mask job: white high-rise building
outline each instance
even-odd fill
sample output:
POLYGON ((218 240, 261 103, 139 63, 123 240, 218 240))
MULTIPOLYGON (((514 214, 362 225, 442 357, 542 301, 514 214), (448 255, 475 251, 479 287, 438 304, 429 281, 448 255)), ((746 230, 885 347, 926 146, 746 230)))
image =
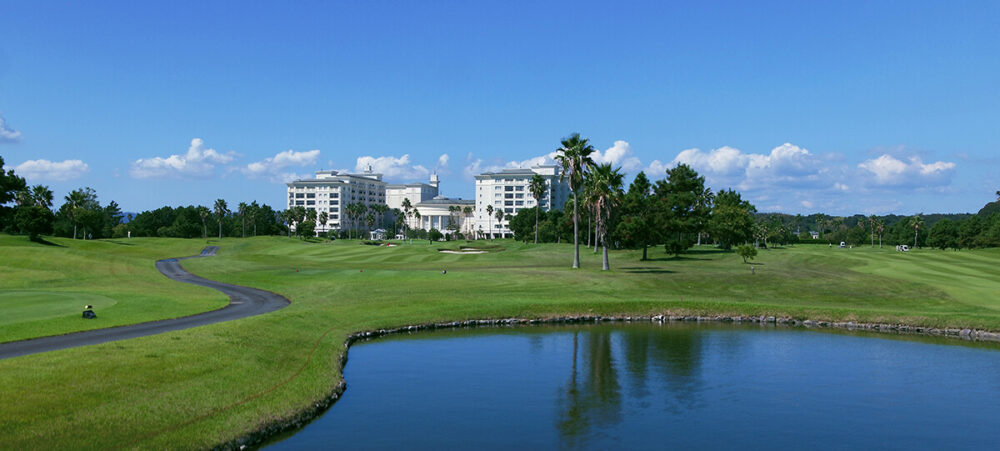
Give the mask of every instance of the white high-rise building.
POLYGON ((370 170, 362 174, 339 173, 335 171, 316 171, 315 178, 297 180, 287 183, 288 208, 299 206, 317 211, 317 215, 321 212, 327 212, 329 221, 325 224, 317 224, 316 231, 341 230, 341 224, 356 226, 348 224, 343 212, 343 207, 349 204, 359 202, 366 205, 386 204, 386 184, 382 179, 382 175, 373 173, 370 170))
POLYGON ((386 186, 386 204, 391 209, 402 209, 404 199, 409 199, 412 205, 435 198, 439 195, 439 188, 440 182, 437 174, 432 174, 430 178, 430 183, 391 184, 386 186))
POLYGON ((544 211, 563 208, 570 195, 568 182, 560 180, 560 167, 555 165, 542 165, 524 169, 504 169, 498 172, 488 172, 475 176, 476 183, 475 200, 475 228, 482 236, 513 237, 508 227, 508 219, 516 215, 521 209, 535 207, 535 200, 530 191, 529 186, 534 175, 538 174, 546 180, 547 190, 539 202, 539 207, 544 211), (503 210, 505 214, 504 221, 499 221, 487 212, 488 205, 493 206, 495 216, 497 210, 503 210))

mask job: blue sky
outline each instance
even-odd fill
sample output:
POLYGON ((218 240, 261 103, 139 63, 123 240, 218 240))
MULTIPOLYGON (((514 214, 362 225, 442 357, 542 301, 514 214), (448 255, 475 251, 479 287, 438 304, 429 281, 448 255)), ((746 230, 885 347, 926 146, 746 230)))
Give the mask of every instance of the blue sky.
POLYGON ((81 185, 95 188, 104 203, 114 198, 128 212, 168 205, 209 204, 220 196, 232 203, 254 199, 281 207, 286 179, 321 169, 359 169, 371 164, 393 182, 421 180, 437 170, 445 195, 471 197, 474 172, 547 160, 563 136, 579 131, 601 151, 598 158, 656 178, 678 161, 693 165, 714 189, 737 188, 764 211, 841 214, 978 211, 1000 186, 1000 2, 603 2, 203 2, 0 2, 0 157, 30 182, 50 185, 59 197, 81 185))

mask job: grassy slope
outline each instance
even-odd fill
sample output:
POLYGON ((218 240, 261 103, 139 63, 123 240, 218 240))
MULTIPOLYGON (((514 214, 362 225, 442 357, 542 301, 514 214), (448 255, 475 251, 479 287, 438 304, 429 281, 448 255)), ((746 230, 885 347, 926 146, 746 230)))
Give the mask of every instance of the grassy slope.
POLYGON ((99 440, 82 446, 203 447, 231 438, 268 420, 288 414, 327 393, 340 376, 337 359, 346 335, 353 331, 413 323, 488 317, 541 316, 571 313, 653 313, 667 311, 701 313, 783 314, 801 317, 870 321, 899 320, 928 325, 961 325, 1000 330, 1000 280, 997 276, 998 250, 955 253, 920 251, 902 255, 891 250, 839 249, 806 246, 760 252, 754 276, 736 255, 701 249, 680 260, 662 259, 640 263, 636 252, 612 253, 613 272, 599 272, 599 256, 583 251, 583 270, 570 270, 571 247, 564 245, 527 246, 506 242, 506 251, 479 255, 447 255, 424 243, 392 248, 362 246, 354 242, 311 244, 280 238, 262 238, 251 240, 223 240, 219 257, 185 262, 186 268, 206 277, 273 290, 293 300, 290 307, 259 317, 127 341, 0 361, 0 380, 6 404, 0 415, 0 440, 14 448, 31 447, 81 446, 79 430, 100 432, 99 440))
POLYGON ((215 290, 176 283, 164 278, 155 268, 155 259, 198 254, 205 242, 193 240, 148 239, 87 241, 52 238, 52 246, 29 242, 25 237, 0 234, 0 310, 0 342, 31 338, 182 316, 220 308, 227 304, 229 299, 215 290), (85 322, 79 318, 85 304, 93 305, 99 317, 85 322))

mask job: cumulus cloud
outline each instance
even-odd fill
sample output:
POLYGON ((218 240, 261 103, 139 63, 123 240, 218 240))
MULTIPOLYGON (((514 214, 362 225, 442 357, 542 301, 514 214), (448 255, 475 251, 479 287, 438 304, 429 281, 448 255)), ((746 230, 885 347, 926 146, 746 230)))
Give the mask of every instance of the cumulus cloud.
POLYGON ((243 174, 250 178, 266 178, 273 182, 282 183, 301 178, 298 174, 288 171, 287 168, 298 166, 298 167, 315 165, 321 151, 317 149, 298 152, 291 149, 279 153, 272 157, 268 157, 263 160, 251 163, 240 169, 243 174))
POLYGON ((207 177, 212 175, 217 164, 224 164, 232 162, 235 158, 235 152, 220 153, 213 149, 205 147, 203 140, 199 138, 194 138, 185 154, 175 154, 165 158, 161 157, 155 157, 147 159, 139 159, 132 163, 129 173, 134 178, 166 178, 171 177, 190 178, 207 177))
POLYGON ((81 160, 66 160, 59 162, 55 162, 43 159, 37 160, 28 160, 14 167, 15 173, 26 178, 29 182, 40 181, 62 181, 75 179, 81 177, 89 172, 89 166, 81 160))
POLYGON ((776 186, 793 187, 816 186, 828 182, 834 174, 822 159, 805 149, 789 143, 773 148, 768 154, 745 153, 736 148, 726 146, 705 152, 697 148, 681 151, 667 167, 673 167, 681 163, 686 164, 703 174, 712 182, 726 184, 743 189, 751 189, 776 186))
POLYGON ((467 179, 471 179, 476 175, 486 172, 497 172, 504 169, 523 168, 528 168, 541 165, 552 165, 557 164, 554 158, 558 153, 554 151, 547 154, 534 157, 523 160, 510 160, 505 162, 501 160, 498 162, 491 164, 485 162, 481 159, 475 159, 471 153, 467 156, 467 164, 464 169, 463 173, 467 179))
POLYGON ((0 115, 0 143, 11 143, 19 141, 21 137, 21 132, 8 127, 2 115, 0 115))
POLYGON ((356 161, 355 171, 360 172, 367 171, 370 167, 373 172, 383 174, 387 179, 404 180, 412 180, 423 179, 429 177, 431 171, 419 164, 414 164, 407 153, 400 157, 386 156, 375 157, 369 156, 358 157, 356 161))
POLYGON ((897 187, 906 186, 925 187, 945 185, 949 183, 956 167, 956 163, 939 161, 933 163, 925 164, 919 156, 913 156, 904 161, 884 153, 880 157, 862 162, 858 166, 864 173, 869 184, 877 186, 893 186, 897 187))
POLYGON ((641 167, 641 163, 638 157, 636 157, 629 143, 623 140, 614 141, 614 145, 603 152, 599 151, 595 151, 592 157, 595 163, 602 164, 609 163, 613 166, 621 166, 624 171, 629 172, 633 171, 641 167))

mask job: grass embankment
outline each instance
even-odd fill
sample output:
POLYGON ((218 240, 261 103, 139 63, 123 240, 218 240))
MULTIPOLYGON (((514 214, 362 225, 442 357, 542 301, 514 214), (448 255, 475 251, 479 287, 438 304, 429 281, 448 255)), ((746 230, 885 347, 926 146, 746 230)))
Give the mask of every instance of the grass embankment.
POLYGON ((202 240, 114 240, 88 241, 51 238, 48 245, 30 242, 24 237, 0 235, 0 342, 10 341, 184 316, 221 308, 228 303, 227 297, 214 290, 173 282, 163 277, 155 268, 155 260, 199 254, 205 244, 202 240), (85 321, 81 319, 83 305, 94 305, 98 318, 85 321))
MULTIPOLYGON (((285 417, 326 394, 340 377, 338 358, 347 335, 355 331, 418 323, 490 317, 540 317, 565 314, 627 314, 678 313, 773 314, 815 319, 906 322, 923 325, 1000 329, 1000 251, 952 252, 919 251, 903 254, 890 249, 840 249, 812 246, 760 251, 754 275, 738 256, 705 248, 674 260, 652 250, 653 261, 639 262, 637 252, 613 252, 611 272, 601 272, 599 255, 583 251, 583 270, 570 270, 570 245, 524 245, 508 242, 486 254, 461 255, 440 253, 441 248, 458 248, 460 243, 430 245, 424 242, 390 248, 360 245, 355 241, 309 244, 286 238, 222 239, 219 257, 186 261, 185 268, 205 277, 279 292, 293 301, 292 306, 266 315, 145 338, 0 361, 0 378, 5 406, 0 413, 0 441, 13 448, 94 447, 192 448, 209 446, 250 431, 274 418, 285 417)), ((103 254, 95 248, 78 251, 103 254)), ((115 244, 86 244, 111 248, 115 244)))

